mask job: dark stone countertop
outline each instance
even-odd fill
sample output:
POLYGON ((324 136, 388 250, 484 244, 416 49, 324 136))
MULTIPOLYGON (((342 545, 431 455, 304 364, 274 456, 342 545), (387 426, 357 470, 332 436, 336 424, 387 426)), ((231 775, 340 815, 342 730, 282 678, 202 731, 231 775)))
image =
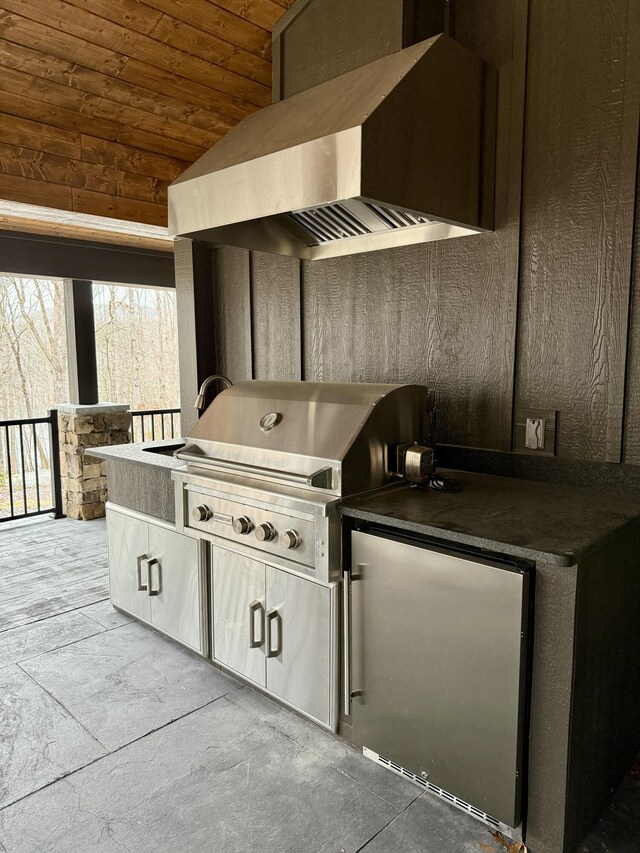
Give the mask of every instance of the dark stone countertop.
POLYGON ((181 438, 172 438, 163 440, 116 445, 111 447, 101 447, 91 448, 91 455, 111 461, 118 460, 141 465, 146 465, 171 470, 186 466, 184 461, 178 460, 172 455, 151 452, 146 448, 166 448, 185 444, 181 438))
POLYGON ((438 471, 443 475, 462 483, 462 491, 455 493, 439 493, 430 489, 420 490, 402 484, 372 495, 344 499, 340 511, 344 515, 431 537, 531 560, 540 560, 560 566, 574 565, 599 546, 605 538, 626 526, 640 523, 640 500, 625 494, 459 471, 438 471))

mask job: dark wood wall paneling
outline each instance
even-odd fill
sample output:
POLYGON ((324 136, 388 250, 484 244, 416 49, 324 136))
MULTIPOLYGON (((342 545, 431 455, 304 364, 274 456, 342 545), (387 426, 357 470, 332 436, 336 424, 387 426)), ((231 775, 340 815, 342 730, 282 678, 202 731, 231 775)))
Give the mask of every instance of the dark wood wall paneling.
POLYGON ((289 15, 285 15, 274 30, 279 37, 274 54, 274 96, 276 100, 288 97, 402 48, 404 37, 403 11, 407 5, 406 0, 342 0, 325 0, 321 3, 305 0, 295 5, 289 15), (309 45, 313 45, 313 61, 310 62, 309 45))
POLYGON ((305 264, 304 357, 306 379, 421 382, 433 389, 439 441, 505 449, 510 448, 516 302, 517 297, 520 184, 526 38, 526 2, 457 0, 457 37, 463 44, 479 53, 499 69, 499 108, 497 132, 497 173, 496 228, 494 233, 354 257, 305 264))
POLYGON ((217 372, 221 373, 231 379, 234 383, 252 378, 252 337, 250 260, 250 253, 244 250, 235 248, 225 248, 214 252, 214 279, 215 285, 214 302, 216 353, 217 372))
MULTIPOLYGON (((636 0, 531 0, 525 142, 522 241, 521 298, 518 331, 517 397, 523 406, 558 409, 558 453, 565 457, 620 462, 621 449, 634 204, 638 142, 638 111, 640 83, 640 9, 636 0)), ((633 395, 638 380, 629 376, 633 395)))
POLYGON ((623 441, 623 462, 640 466, 640 145, 637 175, 635 222, 632 264, 631 299, 629 323, 629 336, 623 441))

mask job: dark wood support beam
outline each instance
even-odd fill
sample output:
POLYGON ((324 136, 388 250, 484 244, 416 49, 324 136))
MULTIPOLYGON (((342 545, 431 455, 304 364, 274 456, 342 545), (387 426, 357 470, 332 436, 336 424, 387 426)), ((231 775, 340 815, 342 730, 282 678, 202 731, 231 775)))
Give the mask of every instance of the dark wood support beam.
POLYGON ((90 405, 99 402, 93 295, 93 285, 91 281, 81 280, 66 280, 64 285, 69 385, 69 398, 71 403, 90 405))
POLYGON ((9 274, 132 284, 156 287, 174 287, 174 261, 172 253, 123 246, 119 246, 0 230, 0 252, 2 271, 9 274))

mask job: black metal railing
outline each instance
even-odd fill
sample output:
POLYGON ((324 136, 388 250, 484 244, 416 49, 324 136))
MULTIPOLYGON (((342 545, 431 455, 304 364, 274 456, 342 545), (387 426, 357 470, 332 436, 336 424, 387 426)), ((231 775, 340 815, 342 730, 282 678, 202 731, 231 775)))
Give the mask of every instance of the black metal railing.
POLYGON ((50 410, 47 417, 5 420, 0 420, 0 522, 48 513, 52 513, 57 518, 63 517, 62 490, 60 471, 60 453, 57 410, 50 410))
POLYGON ((179 436, 179 418, 180 408, 170 409, 143 410, 131 411, 132 419, 132 442, 162 440, 179 436))

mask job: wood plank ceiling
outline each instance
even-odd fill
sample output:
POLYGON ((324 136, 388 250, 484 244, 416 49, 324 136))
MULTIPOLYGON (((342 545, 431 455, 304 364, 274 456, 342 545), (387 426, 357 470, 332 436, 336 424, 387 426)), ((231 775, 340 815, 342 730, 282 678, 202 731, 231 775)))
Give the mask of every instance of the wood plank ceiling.
POLYGON ((166 225, 166 192, 167 184, 247 115, 271 102, 271 29, 294 0, 26 0, 0 0, 0 199, 156 225, 166 225))

